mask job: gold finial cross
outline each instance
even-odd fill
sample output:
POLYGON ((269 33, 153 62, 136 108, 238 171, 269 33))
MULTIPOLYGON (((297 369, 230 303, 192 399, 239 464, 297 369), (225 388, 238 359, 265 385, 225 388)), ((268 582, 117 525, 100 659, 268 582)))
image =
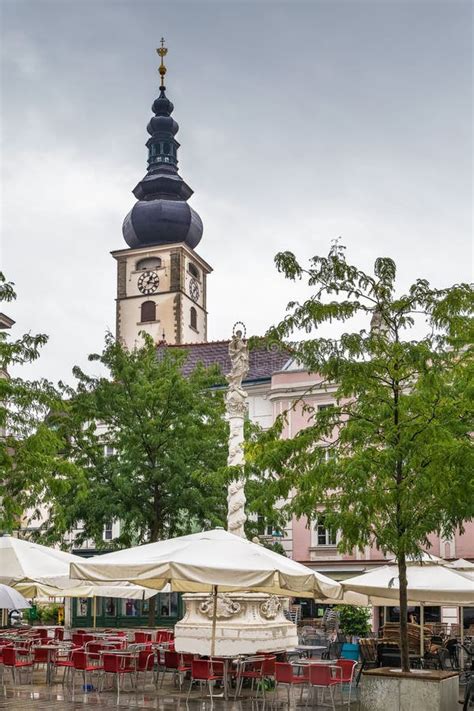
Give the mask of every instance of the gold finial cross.
POLYGON ((161 46, 155 50, 161 59, 160 67, 159 65, 158 71, 160 75, 161 79, 161 86, 164 86, 164 79, 167 69, 164 63, 164 58, 169 50, 164 46, 165 39, 162 37, 160 41, 161 46))

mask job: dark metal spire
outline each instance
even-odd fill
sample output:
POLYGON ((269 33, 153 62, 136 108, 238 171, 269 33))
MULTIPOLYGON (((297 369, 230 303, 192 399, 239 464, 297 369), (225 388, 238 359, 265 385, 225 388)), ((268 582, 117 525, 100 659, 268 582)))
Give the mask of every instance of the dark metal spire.
POLYGON ((156 50, 161 60, 158 70, 160 77, 160 93, 153 103, 152 108, 154 115, 146 127, 150 137, 146 144, 148 151, 148 170, 146 175, 132 191, 139 201, 125 219, 123 228, 124 238, 130 246, 185 241, 194 247, 202 237, 202 223, 199 216, 185 202, 192 196, 193 192, 178 173, 178 150, 180 146, 175 136, 179 129, 177 122, 171 117, 174 107, 166 95, 164 81, 167 69, 163 61, 168 51, 162 38, 160 47, 156 50), (183 227, 188 224, 189 234, 183 227))

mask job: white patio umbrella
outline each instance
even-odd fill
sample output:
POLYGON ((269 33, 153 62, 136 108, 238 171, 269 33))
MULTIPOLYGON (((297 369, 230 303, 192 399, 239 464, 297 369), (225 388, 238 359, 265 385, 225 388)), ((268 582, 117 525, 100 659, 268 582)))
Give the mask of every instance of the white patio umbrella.
POLYGON ((23 609, 29 608, 31 606, 22 594, 10 586, 4 584, 0 584, 0 609, 4 610, 23 609))
MULTIPOLYGON (((156 594, 156 590, 137 585, 128 584, 123 582, 119 584, 115 585, 104 583, 96 583, 92 584, 82 583, 77 580, 73 581, 67 578, 65 582, 65 587, 60 587, 49 585, 44 582, 21 582, 15 584, 15 588, 25 596, 29 598, 39 597, 50 598, 83 598, 108 597, 126 599, 148 599, 156 594)), ((56 582, 61 583, 57 577, 56 582)))
MULTIPOLYGON (((407 566, 408 597, 413 603, 459 605, 468 605, 474 603, 474 582, 457 571, 440 564, 412 564, 407 566)), ((353 591, 367 595, 370 604, 378 604, 373 600, 380 598, 393 601, 399 599, 399 591, 398 568, 394 566, 384 566, 341 582, 344 591, 353 591)))
POLYGON ((467 577, 474 580, 474 563, 461 558, 447 564, 447 567, 453 569, 467 577))
POLYGON ((244 590, 289 596, 338 598, 342 590, 339 583, 292 560, 222 529, 208 531, 157 542, 119 551, 71 564, 70 577, 92 581, 123 580, 160 590, 169 582, 173 591, 194 592, 210 592, 217 586, 221 592, 240 591, 244 590))
MULTIPOLYGON (((474 581, 461 573, 444 565, 441 558, 424 563, 410 562, 407 566, 408 597, 411 604, 420 605, 420 626, 421 630, 420 649, 424 650, 424 606, 428 604, 438 605, 442 604, 460 606, 474 604, 474 581)), ((379 598, 384 598, 383 606, 388 605, 390 601, 399 601, 399 575, 397 566, 384 566, 341 582, 343 589, 367 595, 369 602, 374 605, 380 604, 379 598)))
POLYGON ((30 582, 16 583, 15 588, 25 596, 31 598, 35 597, 42 598, 92 598, 92 607, 93 627, 96 628, 97 606, 97 597, 142 600, 146 600, 155 595, 156 591, 142 586, 125 583, 114 585, 105 583, 83 584, 77 580, 73 581, 67 578, 62 582, 59 577, 55 577, 58 587, 36 582, 30 582))
POLYGON ((9 535, 4 534, 0 539, 0 583, 11 585, 18 581, 27 580, 39 581, 47 576, 50 584, 55 584, 54 577, 59 576, 63 579, 68 576, 70 563, 78 559, 78 556, 38 544, 9 535))
POLYGON ((138 547, 107 554, 100 559, 71 564, 70 576, 95 581, 124 580, 160 590, 169 582, 174 591, 191 592, 213 592, 213 605, 211 644, 211 655, 214 655, 215 645, 218 592, 244 591, 261 592, 285 596, 318 597, 337 598, 342 590, 339 583, 300 564, 261 546, 221 529, 209 531, 143 545, 138 547))
POLYGON ((69 576, 69 567, 71 562, 84 560, 79 556, 51 548, 9 535, 2 535, 0 539, 0 581, 14 587, 27 597, 86 598, 94 598, 94 611, 96 597, 112 597, 134 599, 147 599, 153 596, 156 591, 126 583, 104 585, 99 583, 85 585, 77 580, 71 580, 69 576))

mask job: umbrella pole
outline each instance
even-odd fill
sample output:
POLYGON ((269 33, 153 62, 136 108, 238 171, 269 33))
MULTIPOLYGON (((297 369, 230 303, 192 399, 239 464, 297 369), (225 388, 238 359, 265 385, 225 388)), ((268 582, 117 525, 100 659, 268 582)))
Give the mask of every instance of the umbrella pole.
POLYGON ((97 613, 96 604, 96 597, 95 594, 92 600, 93 612, 93 627, 95 630, 96 626, 96 611, 97 613))
POLYGON ((462 646, 461 648, 459 661, 460 665, 460 670, 464 672, 464 651, 463 647, 464 643, 464 635, 463 612, 463 606, 459 607, 460 630, 460 642, 462 646))
POLYGON ((424 603, 420 603, 420 654, 420 658, 423 659, 424 655, 424 603))
POLYGON ((210 653, 211 658, 215 656, 216 633, 217 617, 217 602, 218 586, 214 584, 213 589, 213 607, 212 622, 211 645, 211 655, 210 653))

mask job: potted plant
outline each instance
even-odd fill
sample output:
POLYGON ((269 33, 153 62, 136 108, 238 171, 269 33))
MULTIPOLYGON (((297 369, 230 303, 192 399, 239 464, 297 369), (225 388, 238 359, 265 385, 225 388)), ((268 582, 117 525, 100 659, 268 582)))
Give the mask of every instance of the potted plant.
POLYGON ((341 654, 343 658, 358 660, 359 656, 359 646, 358 641, 360 637, 365 637, 370 632, 371 626, 370 624, 371 612, 370 608, 347 605, 342 605, 337 607, 339 618, 339 624, 341 632, 346 636, 346 641, 343 645, 341 654))

